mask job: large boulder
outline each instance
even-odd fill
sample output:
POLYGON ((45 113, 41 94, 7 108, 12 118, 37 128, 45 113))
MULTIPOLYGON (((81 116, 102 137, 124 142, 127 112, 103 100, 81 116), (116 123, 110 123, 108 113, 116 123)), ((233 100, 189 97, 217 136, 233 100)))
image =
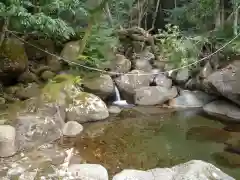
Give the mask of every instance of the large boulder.
POLYGON ((170 99, 171 99, 177 96, 177 92, 178 94, 176 87, 171 88, 173 89, 164 88, 166 87, 156 86, 150 86, 148 87, 142 87, 138 89, 136 89, 135 100, 135 104, 142 105, 161 105, 170 99))
POLYGON ((67 120, 70 121, 76 121, 80 123, 83 123, 91 121, 97 121, 101 120, 106 119, 109 115, 108 109, 106 105, 98 96, 88 93, 84 92, 80 92, 77 96, 72 99, 72 103, 70 103, 67 109, 67 120))
POLYGON ((213 96, 211 96, 203 92, 199 91, 193 91, 185 90, 181 90, 179 96, 171 100, 170 100, 169 104, 171 107, 178 108, 193 108, 202 107, 206 104, 212 101, 215 97, 213 96))
POLYGON ((59 117, 57 117, 57 112, 55 117, 49 116, 45 116, 45 114, 37 113, 30 113, 26 114, 23 114, 17 117, 16 124, 16 131, 18 143, 20 149, 27 149, 39 146, 45 143, 49 143, 57 139, 61 136, 61 130, 64 123, 62 119, 59 117))
POLYGON ((90 92, 97 95, 103 99, 104 99, 113 94, 114 92, 114 84, 112 79, 111 76, 110 76, 106 74, 103 74, 98 77, 89 78, 85 78, 82 83, 84 88, 87 92, 90 92))
POLYGON ((4 42, 1 48, 0 53, 0 80, 5 83, 9 83, 7 82, 12 80, 10 79, 16 79, 18 78, 20 74, 24 72, 28 65, 28 58, 25 51, 24 45, 22 42, 15 38, 7 38, 4 42))
POLYGON ((225 101, 220 100, 216 100, 208 104, 203 107, 204 110, 207 114, 215 116, 220 118, 224 120, 235 122, 240 122, 240 108, 235 105, 225 101))
POLYGON ((236 60, 226 67, 220 70, 213 73, 209 76, 208 75, 207 81, 210 87, 223 96, 240 105, 240 85, 239 81, 240 77, 240 60, 236 60))
POLYGON ((118 174, 113 177, 113 180, 122 180, 126 179, 143 180, 175 180, 216 180, 220 179, 229 180, 233 180, 235 179, 226 174, 216 167, 209 163, 203 161, 197 160, 193 160, 186 163, 175 166, 171 168, 160 168, 152 169, 147 171, 133 170, 124 170, 118 174))
POLYGON ((49 82, 45 87, 42 94, 44 99, 44 101, 55 102, 59 104, 65 108, 66 113, 68 121, 76 121, 80 123, 91 121, 96 121, 104 119, 109 116, 108 109, 106 105, 99 97, 95 95, 90 93, 82 92, 80 87, 81 83, 78 80, 78 78, 70 75, 66 75, 62 74, 55 77, 53 82, 49 82))
POLYGON ((132 101, 133 101, 133 95, 135 94, 135 90, 139 88, 149 86, 151 79, 151 75, 146 75, 146 72, 139 70, 134 70, 129 73, 115 78, 115 81, 120 91, 121 91, 124 98, 129 100, 132 101))

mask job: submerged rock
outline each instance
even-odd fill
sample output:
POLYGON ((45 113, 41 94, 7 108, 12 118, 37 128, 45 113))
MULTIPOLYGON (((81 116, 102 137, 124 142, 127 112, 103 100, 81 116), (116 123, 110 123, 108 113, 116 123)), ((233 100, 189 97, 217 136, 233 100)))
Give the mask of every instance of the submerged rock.
POLYGON ((6 157, 13 156, 17 151, 18 150, 16 140, 16 131, 14 127, 7 125, 0 125, 0 157, 6 157))
POLYGON ((175 98, 173 97, 177 96, 177 91, 175 87, 171 88, 173 89, 164 88, 166 87, 156 86, 150 86, 148 87, 144 87, 137 89, 136 90, 135 99, 135 103, 139 105, 161 105, 170 99, 175 98))
POLYGON ((201 126, 197 127, 193 127, 188 130, 186 134, 186 138, 189 140, 206 141, 221 143, 227 142, 227 140, 231 138, 231 134, 228 132, 221 129, 213 128, 205 126, 201 126))
POLYGON ((105 103, 97 96, 89 93, 84 92, 80 92, 72 101, 72 103, 70 103, 67 109, 67 120, 70 121, 76 121, 80 123, 83 123, 91 121, 96 121, 106 119, 109 115, 108 109, 105 103))
POLYGON ((133 170, 124 170, 118 174, 113 177, 113 180, 123 180, 127 179, 142 180, 157 180, 155 179, 164 180, 217 180, 221 179, 228 180, 233 180, 235 179, 231 177, 226 174, 216 167, 209 163, 203 161, 197 160, 193 160, 186 163, 175 166, 171 168, 160 168, 152 169, 147 171, 133 170))
POLYGON ((225 101, 220 100, 216 100, 204 106, 203 109, 207 114, 211 115, 216 116, 224 120, 235 122, 240 122, 240 108, 235 105, 225 101))
POLYGON ((174 99, 170 100, 169 104, 171 107, 178 108, 193 108, 202 107, 206 104, 212 101, 215 97, 213 96, 211 96, 203 92, 199 91, 194 91, 182 90, 184 91, 180 91, 180 96, 179 96, 174 99))
POLYGON ((64 136, 71 137, 75 137, 80 134, 83 130, 83 126, 77 122, 75 121, 70 121, 66 123, 63 127, 62 132, 64 136))
POLYGON ((90 78, 85 78, 82 83, 85 90, 96 95, 97 95, 103 99, 104 99, 113 94, 114 92, 114 84, 112 79, 109 75, 105 74, 103 74, 98 77, 90 78))

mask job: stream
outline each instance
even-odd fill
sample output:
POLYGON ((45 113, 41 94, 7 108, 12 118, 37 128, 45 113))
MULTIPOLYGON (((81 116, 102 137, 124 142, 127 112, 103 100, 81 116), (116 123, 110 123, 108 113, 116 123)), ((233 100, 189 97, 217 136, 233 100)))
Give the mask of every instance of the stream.
POLYGON ((36 170, 41 173, 38 177, 55 172, 54 168, 58 167, 62 162, 64 151, 74 146, 74 154, 70 163, 88 163, 101 164, 108 170, 110 177, 124 169, 141 169, 145 170, 157 167, 168 167, 194 159, 209 162, 216 166, 226 173, 235 178, 240 179, 240 154, 226 152, 226 143, 236 140, 240 140, 240 128, 236 126, 225 125, 213 118, 203 116, 201 111, 197 109, 187 110, 175 112, 173 109, 166 109, 159 107, 135 107, 123 110, 119 115, 111 115, 107 120, 91 123, 83 124, 84 128, 83 133, 74 140, 67 140, 65 144, 61 144, 57 141, 51 144, 50 150, 46 150, 47 147, 42 147, 41 154, 44 148, 45 155, 54 156, 54 160, 48 161, 38 160, 39 156, 36 149, 29 152, 22 153, 14 157, 1 159, 0 172, 0 177, 5 177, 7 168, 5 167, 11 167, 17 175, 16 171, 21 171, 21 169, 15 167, 24 162, 24 166, 31 165, 31 172, 35 172, 34 168, 38 167, 37 163, 41 164, 41 170, 36 170))

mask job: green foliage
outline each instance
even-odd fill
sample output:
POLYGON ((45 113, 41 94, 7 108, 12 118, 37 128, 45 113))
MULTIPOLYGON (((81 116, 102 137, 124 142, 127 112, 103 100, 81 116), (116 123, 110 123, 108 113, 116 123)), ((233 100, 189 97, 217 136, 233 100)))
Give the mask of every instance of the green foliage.
POLYGON ((160 56, 161 54, 162 58, 174 64, 179 66, 188 64, 189 63, 196 61, 201 53, 202 48, 205 43, 208 42, 208 39, 200 36, 187 37, 182 35, 178 27, 179 26, 172 26, 170 24, 166 25, 166 30, 160 30, 158 36, 157 34, 158 40, 157 45, 158 45, 160 56))
POLYGON ((112 50, 117 46, 118 40, 116 36, 114 36, 114 29, 108 26, 107 23, 102 23, 98 25, 96 25, 94 26, 90 37, 88 43, 84 52, 84 56, 86 57, 86 63, 91 66, 98 67, 100 67, 104 62, 112 60, 113 56, 113 52, 112 50))
POLYGON ((37 36, 42 36, 54 39, 63 40, 68 39, 75 34, 75 29, 68 23, 70 22, 65 21, 61 18, 61 14, 67 11, 72 12, 75 16, 77 12, 86 13, 87 12, 84 8, 83 1, 79 0, 67 0, 69 1, 61 0, 42 0, 38 1, 28 0, 23 1, 21 0, 4 0, 0 5, 0 17, 1 19, 5 18, 9 18, 10 22, 9 29, 17 31, 24 33, 33 33, 39 35, 37 36))
POLYGON ((217 4, 215 3, 218 1, 212 0, 191 0, 193 1, 186 0, 182 0, 181 5, 175 8, 168 11, 169 15, 169 17, 167 20, 169 23, 177 25, 182 29, 190 29, 197 30, 202 32, 207 30, 214 25, 215 21, 215 16, 218 9, 216 9, 217 4))

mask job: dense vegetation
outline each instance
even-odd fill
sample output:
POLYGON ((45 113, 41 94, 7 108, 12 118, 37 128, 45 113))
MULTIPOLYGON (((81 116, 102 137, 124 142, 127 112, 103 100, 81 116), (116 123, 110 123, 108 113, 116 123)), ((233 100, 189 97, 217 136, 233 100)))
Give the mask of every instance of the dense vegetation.
MULTIPOLYGON (((112 49, 118 45, 118 39, 115 32, 119 29, 140 26, 147 31, 157 34, 156 43, 159 48, 158 54, 165 59, 176 62, 178 64, 186 64, 196 60, 203 56, 203 47, 210 53, 220 46, 228 41, 239 33, 239 17, 238 19, 240 0, 171 0, 167 1, 151 0, 50 0, 4 0, 0 2, 1 25, 2 29, 0 44, 6 38, 11 35, 10 30, 25 38, 29 37, 53 39, 58 44, 62 44, 72 39, 79 39, 81 46, 79 53, 79 59, 91 66, 101 66, 102 62, 107 61, 111 61, 112 57, 109 49, 112 49)), ((240 42, 236 41, 224 51, 228 53, 236 53, 239 49, 240 42)))

